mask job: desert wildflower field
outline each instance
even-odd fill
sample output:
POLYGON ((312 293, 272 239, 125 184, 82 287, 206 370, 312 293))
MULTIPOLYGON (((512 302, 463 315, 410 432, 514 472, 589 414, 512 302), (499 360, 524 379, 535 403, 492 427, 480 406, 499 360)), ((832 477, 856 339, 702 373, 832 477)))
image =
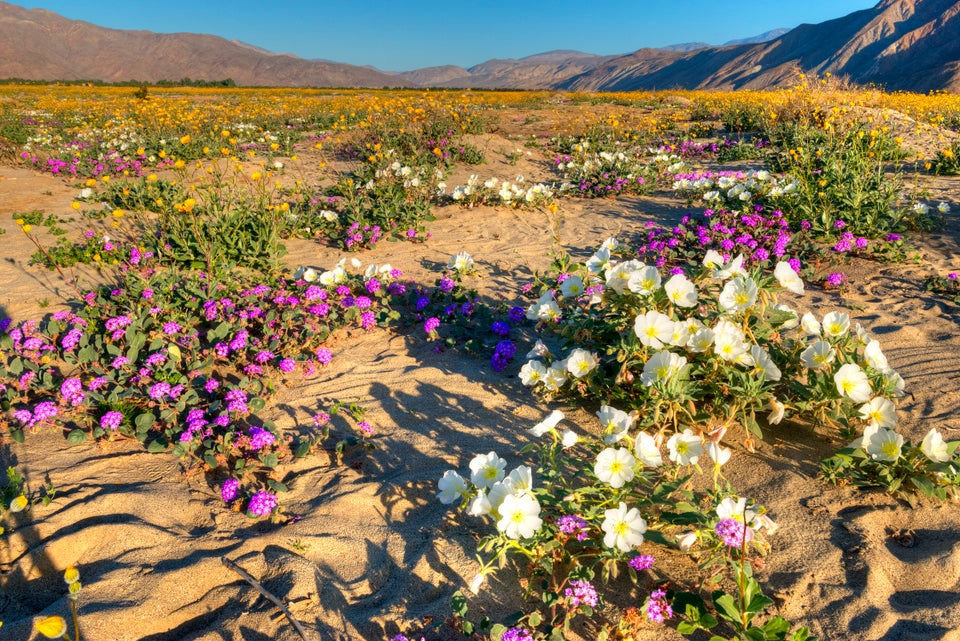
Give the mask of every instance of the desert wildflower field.
POLYGON ((889 93, 813 78, 781 91, 608 93, 0 86, 0 433, 0 639, 140 640, 381 639, 388 640, 957 639, 960 616, 960 222, 960 97, 889 93))

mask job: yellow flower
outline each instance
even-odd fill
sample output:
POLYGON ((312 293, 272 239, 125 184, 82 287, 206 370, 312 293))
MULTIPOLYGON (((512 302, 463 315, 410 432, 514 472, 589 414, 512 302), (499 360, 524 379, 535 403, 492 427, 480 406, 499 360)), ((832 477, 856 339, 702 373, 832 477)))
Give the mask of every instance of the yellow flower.
POLYGON ((51 639, 65 638, 67 635, 67 626, 66 622, 62 617, 56 616, 52 616, 35 623, 35 629, 44 636, 51 639))
POLYGON ((28 224, 23 224, 25 225, 20 226, 24 233, 28 233, 32 230, 32 226, 28 224))
POLYGON ((86 181, 85 185, 88 187, 93 187, 97 184, 95 179, 91 178, 86 181))
POLYGON ((180 138, 180 143, 184 145, 190 144, 191 140, 191 136, 188 134, 180 138))
POLYGON ((15 222, 16 222, 17 225, 22 227, 25 223, 25 219, 21 218, 17 218, 15 222))
POLYGON ((259 181, 262 177, 262 173, 258 171, 251 173, 251 179, 254 181, 259 181))
POLYGON ((155 182, 158 180, 158 176, 155 174, 149 174, 147 178, 148 183, 149 182, 155 182))
POLYGON ((10 511, 15 513, 23 511, 27 507, 28 503, 28 499, 25 495, 21 494, 12 500, 9 507, 10 511))
POLYGON ((67 584, 72 584, 79 581, 80 575, 79 571, 73 566, 68 566, 65 570, 64 575, 64 579, 67 584))
POLYGON ((77 201, 73 201, 70 206, 73 210, 78 211, 81 209, 81 203, 77 201))

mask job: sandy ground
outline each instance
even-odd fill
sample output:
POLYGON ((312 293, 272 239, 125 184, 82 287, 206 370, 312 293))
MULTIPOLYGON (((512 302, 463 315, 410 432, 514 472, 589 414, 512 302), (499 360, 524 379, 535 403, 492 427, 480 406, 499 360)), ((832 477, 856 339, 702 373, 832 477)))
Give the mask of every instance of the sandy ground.
MULTIPOLYGON (((315 378, 284 389, 264 413, 288 428, 305 421, 324 399, 359 400, 368 408, 367 418, 378 430, 376 451, 338 466, 320 455, 286 467, 292 491, 283 497, 287 513, 303 516, 287 526, 255 521, 224 509, 215 487, 199 476, 185 478, 170 455, 150 455, 134 444, 70 446, 59 434, 31 434, 24 445, 0 441, 0 465, 16 464, 34 487, 52 481, 59 491, 52 504, 34 507, 0 543, 0 639, 29 639, 35 616, 68 613, 61 569, 72 563, 82 572, 81 627, 87 641, 300 639, 276 608, 219 561, 226 555, 286 602, 313 639, 383 639, 449 613, 448 598, 476 573, 475 543, 486 527, 471 518, 456 519, 435 499, 437 479, 449 468, 464 468, 473 454, 495 449, 515 465, 528 428, 550 409, 519 384, 514 363, 505 376, 492 373, 485 362, 454 352, 436 353, 417 335, 377 333, 351 337, 335 346, 335 360, 315 378)), ((774 430, 752 455, 737 444, 727 475, 742 494, 757 498, 781 525, 759 578, 775 601, 775 611, 826 639, 919 641, 960 637, 960 512, 956 505, 907 507, 883 495, 827 486, 815 479, 819 461, 844 443, 820 426, 785 424, 774 430), (887 533, 908 527, 916 531, 916 546, 903 548, 887 533)), ((844 307, 880 340, 891 364, 906 380, 899 431, 916 444, 932 426, 960 439, 960 311, 923 291, 924 277, 960 269, 958 212, 939 233, 912 238, 925 255, 923 264, 855 262, 846 269, 853 282, 843 295, 811 288, 797 306, 822 314, 844 307)), ((427 278, 426 266, 463 249, 477 258, 482 276, 477 282, 488 297, 511 296, 535 269, 545 269, 556 240, 575 256, 585 256, 608 236, 630 237, 647 221, 676 221, 686 209, 667 193, 647 197, 564 202, 560 229, 543 214, 491 208, 439 208, 428 244, 384 243, 358 257, 365 263, 390 263, 415 278, 427 278)), ((76 187, 18 166, 0 166, 0 259, 0 308, 18 321, 52 311, 68 293, 56 273, 26 265, 33 248, 18 231, 10 214, 36 209, 67 214, 76 187)), ((497 152, 515 149, 515 142, 491 134, 486 140, 489 163, 461 171, 447 182, 452 186, 474 171, 482 177, 546 176, 544 161, 525 157, 513 168, 497 152)), ((517 585, 507 570, 469 602, 472 615, 502 616, 518 608, 517 585)), ((302 240, 290 244, 289 264, 331 267, 341 255, 335 250, 302 240)), ((948 201, 960 212, 960 181, 936 180, 931 185, 932 201, 948 201)), ((662 564, 680 581, 694 579, 690 561, 667 553, 662 564)), ((617 587, 614 606, 638 605, 643 596, 627 584, 617 587)), ((647 625, 637 639, 682 639, 673 628, 647 625)), ((595 419, 588 410, 568 410, 580 430, 593 429, 595 419)))

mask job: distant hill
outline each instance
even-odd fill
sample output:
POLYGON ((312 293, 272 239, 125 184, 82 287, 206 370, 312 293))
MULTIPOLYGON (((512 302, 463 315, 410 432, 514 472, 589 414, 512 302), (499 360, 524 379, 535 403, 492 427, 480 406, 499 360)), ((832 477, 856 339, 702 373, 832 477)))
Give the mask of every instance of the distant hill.
POLYGON ((232 42, 218 36, 185 33, 161 34, 151 32, 108 29, 85 22, 66 19, 55 13, 40 9, 27 9, 0 1, 0 77, 34 80, 99 80, 114 82, 133 80, 153 82, 186 78, 214 81, 232 78, 238 85, 259 86, 316 86, 375 87, 405 85, 406 80, 373 69, 333 62, 305 60, 289 54, 274 54, 244 43, 232 42))
POLYGON ((805 24, 790 30, 776 30, 720 46, 686 43, 658 49, 646 48, 622 55, 599 55, 570 50, 555 50, 518 59, 493 59, 468 68, 446 65, 396 73, 324 60, 307 60, 288 54, 275 54, 241 42, 232 42, 216 36, 184 33, 172 34, 108 29, 38 9, 28 10, 0 0, 0 78, 16 77, 33 80, 174 81, 182 78, 215 81, 231 78, 240 86, 344 86, 367 87, 397 86, 541 89, 588 91, 625 91, 641 89, 703 88, 720 89, 763 88, 794 84, 800 72, 819 75, 829 72, 861 84, 874 83, 891 90, 960 90, 960 0, 881 0, 875 7, 817 24, 805 24))

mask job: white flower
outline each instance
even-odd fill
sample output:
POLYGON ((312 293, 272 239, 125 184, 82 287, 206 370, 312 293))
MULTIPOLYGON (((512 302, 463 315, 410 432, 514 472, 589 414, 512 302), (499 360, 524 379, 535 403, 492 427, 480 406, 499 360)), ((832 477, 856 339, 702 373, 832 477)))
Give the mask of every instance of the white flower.
POLYGON ((511 471, 507 479, 513 487, 515 494, 520 495, 530 492, 533 487, 533 480, 532 469, 528 466, 518 466, 518 467, 511 471))
POLYGON ((627 286, 630 291, 639 295, 648 295, 653 293, 659 289, 661 284, 661 277, 656 267, 650 266, 645 266, 631 273, 627 282, 627 286))
POLYGON ((680 347, 684 347, 690 342, 690 336, 689 327, 692 325, 686 321, 675 321, 674 326, 673 334, 669 342, 671 346, 680 347))
POLYGON ((480 490, 476 496, 469 501, 466 512, 471 516, 478 517, 487 515, 493 513, 493 507, 484 490, 480 490))
POLYGON ((543 340, 538 339, 530 351, 526 354, 525 358, 530 359, 534 358, 538 358, 550 355, 550 352, 546 345, 541 341, 543 340))
POLYGON ((696 288, 694 284, 682 274, 674 274, 663 287, 669 300, 675 305, 679 307, 692 307, 696 305, 698 300, 698 296, 696 288))
POLYGON ((470 581, 469 587, 470 591, 475 595, 479 593, 480 588, 484 582, 485 578, 483 574, 479 573, 470 581))
POLYGON ((689 551, 697 541, 697 535, 695 531, 691 531, 676 536, 679 549, 684 552, 689 551))
POLYGON ((855 402, 862 403, 867 401, 871 398, 872 390, 869 381, 866 375, 858 365, 854 364, 843 364, 833 377, 839 394, 848 397, 855 402))
POLYGON ((913 211, 918 214, 925 215, 929 213, 929 207, 924 203, 920 202, 916 202, 913 206, 913 211))
POLYGON ((757 515, 756 511, 751 508, 747 507, 747 499, 742 497, 735 500, 732 496, 726 496, 717 506, 716 511, 717 515, 720 520, 731 518, 747 525, 751 525, 755 519, 757 515))
POLYGON ((703 453, 703 444, 701 438, 697 435, 693 434, 692 430, 688 428, 681 433, 676 433, 671 436, 667 443, 670 460, 680 465, 696 464, 703 453))
POLYGON ((619 243, 616 237, 608 237, 601 245, 601 250, 611 251, 616 248, 619 243))
POLYGON ((715 336, 713 330, 703 327, 692 334, 688 343, 688 348, 694 352, 705 352, 710 349, 713 344, 715 336))
POLYGON ((567 359, 567 363, 566 368, 574 378, 579 379, 593 371, 597 366, 599 362, 597 356, 590 351, 579 348, 575 348, 570 353, 567 359))
POLYGON ((555 392, 567 382, 567 378, 566 359, 553 363, 546 371, 543 382, 545 390, 549 392, 555 392))
MULTIPOLYGON (((744 362, 749 355, 748 351, 749 347, 746 341, 742 330, 737 326, 722 318, 713 329, 713 348, 716 355, 728 362, 744 362)), ((752 360, 748 363, 753 365, 752 360)))
POLYGON ((542 525, 542 520, 539 516, 540 506, 536 499, 530 494, 526 494, 519 496, 509 493, 503 500, 498 510, 501 518, 497 523, 497 528, 509 538, 513 539, 528 538, 532 537, 542 525))
POLYGON ((921 443, 921 450, 926 457, 935 462, 944 463, 950 461, 951 455, 948 444, 943 439, 941 434, 936 428, 932 428, 926 435, 921 443))
POLYGON ((619 294, 623 294, 628 284, 633 273, 647 266, 640 260, 629 260, 615 265, 607 269, 605 273, 606 279, 606 286, 619 294))
POLYGON ((566 417, 563 412, 559 410, 553 410, 548 416, 539 423, 530 429, 529 432, 536 437, 540 437, 552 430, 554 430, 558 423, 566 417))
POLYGON ((771 396, 769 403, 771 411, 767 418, 767 422, 772 425, 779 424, 784 417, 785 411, 785 405, 771 396))
POLYGON ((814 336, 819 336, 821 333, 821 326, 819 322, 811 312, 807 312, 802 316, 800 324, 806 334, 814 336))
POLYGON ((468 272, 472 270, 474 266, 474 261, 469 253, 461 251, 451 257, 447 264, 448 269, 460 272, 468 272))
POLYGON ((638 433, 634 448, 634 453, 636 457, 644 466, 656 468, 663 465, 663 460, 655 439, 646 432, 642 431, 638 433))
POLYGON ((521 382, 525 386, 534 386, 544 381, 546 376, 547 370, 543 363, 537 360, 532 360, 526 362, 521 368, 519 374, 521 382))
POLYGON ((442 504, 451 504, 463 496, 467 489, 466 481, 454 470, 447 470, 438 482, 439 493, 438 498, 442 504))
POLYGON ((799 316, 793 309, 786 305, 777 303, 779 304, 774 305, 774 309, 790 314, 794 317, 781 325, 782 330, 787 330, 795 328, 799 326, 800 322, 799 316))
POLYGON ((610 445, 620 441, 634 424, 634 418, 627 413, 607 405, 603 405, 597 413, 596 413, 605 432, 604 443, 610 445))
POLYGON ((868 441, 865 441, 865 451, 873 460, 884 461, 895 461, 900 458, 902 445, 904 440, 901 435, 889 429, 881 428, 874 433, 868 441))
POLYGON ((869 420, 871 426, 886 428, 891 428, 896 427, 898 420, 895 404, 887 398, 877 396, 859 408, 859 412, 862 417, 869 420))
POLYGON ((674 321, 668 316, 656 310, 651 310, 635 318, 634 331, 642 344, 657 350, 662 349, 672 338, 674 330, 674 321))
POLYGON ((641 377, 641 382, 648 387, 656 383, 666 381, 679 372, 687 364, 687 359, 671 352, 665 350, 657 352, 652 356, 648 360, 645 364, 641 377))
POLYGON ((705 450, 709 457, 714 461, 716 465, 721 466, 725 464, 731 457, 731 450, 728 448, 724 448, 718 443, 711 441, 705 445, 705 450))
POLYGON ((775 266, 774 275, 781 287, 797 294, 804 294, 804 286, 803 281, 787 261, 781 261, 775 266))
POLYGON ((481 454, 474 457, 471 461, 469 465, 471 472, 471 482, 481 489, 487 489, 504 478, 504 472, 506 465, 506 461, 498 456, 495 452, 492 451, 485 455, 481 454))
POLYGON ((839 337, 844 335, 849 331, 850 321, 848 314, 834 311, 827 314, 823 317, 822 329, 825 335, 831 337, 839 337))
MULTIPOLYGON (((720 267, 714 268, 713 278, 719 280, 725 280, 736 275, 745 275, 743 268, 744 257, 741 255, 736 255, 729 263, 723 264, 722 256, 720 256, 720 267)), ((707 260, 705 257, 704 264, 707 265, 707 260)), ((707 254, 709 257, 710 253, 708 250, 707 254)))
POLYGON ((572 430, 568 429, 562 433, 561 438, 561 444, 564 449, 569 448, 573 446, 577 443, 579 439, 577 435, 572 430))
POLYGON ((951 208, 949 204, 945 202, 940 202, 937 208, 940 214, 946 214, 950 212, 951 208))
POLYGON ((601 526, 604 533, 604 544, 610 548, 615 548, 623 552, 628 552, 633 548, 642 544, 643 536, 647 528, 647 523, 641 516, 639 510, 632 508, 628 509, 625 503, 620 502, 617 509, 610 509, 605 511, 605 518, 601 526))
POLYGON ((757 345, 750 345, 750 354, 754 361, 755 367, 762 371, 765 381, 779 381, 782 374, 765 349, 757 345))
POLYGON ((605 448, 598 456, 594 467, 594 471, 599 480, 610 485, 615 489, 621 488, 634 477, 634 466, 636 461, 627 448, 605 448))
POLYGON ((880 347, 879 341, 875 340, 871 340, 864 349, 863 355, 867 365, 872 368, 884 373, 891 371, 887 360, 880 347))
POLYGON ((581 295, 584 291, 583 280, 578 276, 570 276, 561 283, 560 290, 562 295, 569 298, 581 295))
POLYGON ((610 247, 602 247, 589 259, 588 259, 585 265, 588 270, 591 274, 598 274, 607 270, 610 264, 610 247))
POLYGON ((886 370, 883 374, 885 385, 892 386, 893 392, 898 398, 903 396, 905 384, 901 376, 896 372, 892 370, 886 370))
POLYGON ((719 306, 726 312, 731 312, 742 311, 752 307, 756 301, 758 290, 756 283, 747 276, 738 276, 726 283, 718 299, 719 306))
POLYGON ((819 369, 832 362, 835 358, 835 354, 830 343, 821 340, 814 343, 804 350, 801 354, 801 360, 804 366, 813 369, 819 369))

